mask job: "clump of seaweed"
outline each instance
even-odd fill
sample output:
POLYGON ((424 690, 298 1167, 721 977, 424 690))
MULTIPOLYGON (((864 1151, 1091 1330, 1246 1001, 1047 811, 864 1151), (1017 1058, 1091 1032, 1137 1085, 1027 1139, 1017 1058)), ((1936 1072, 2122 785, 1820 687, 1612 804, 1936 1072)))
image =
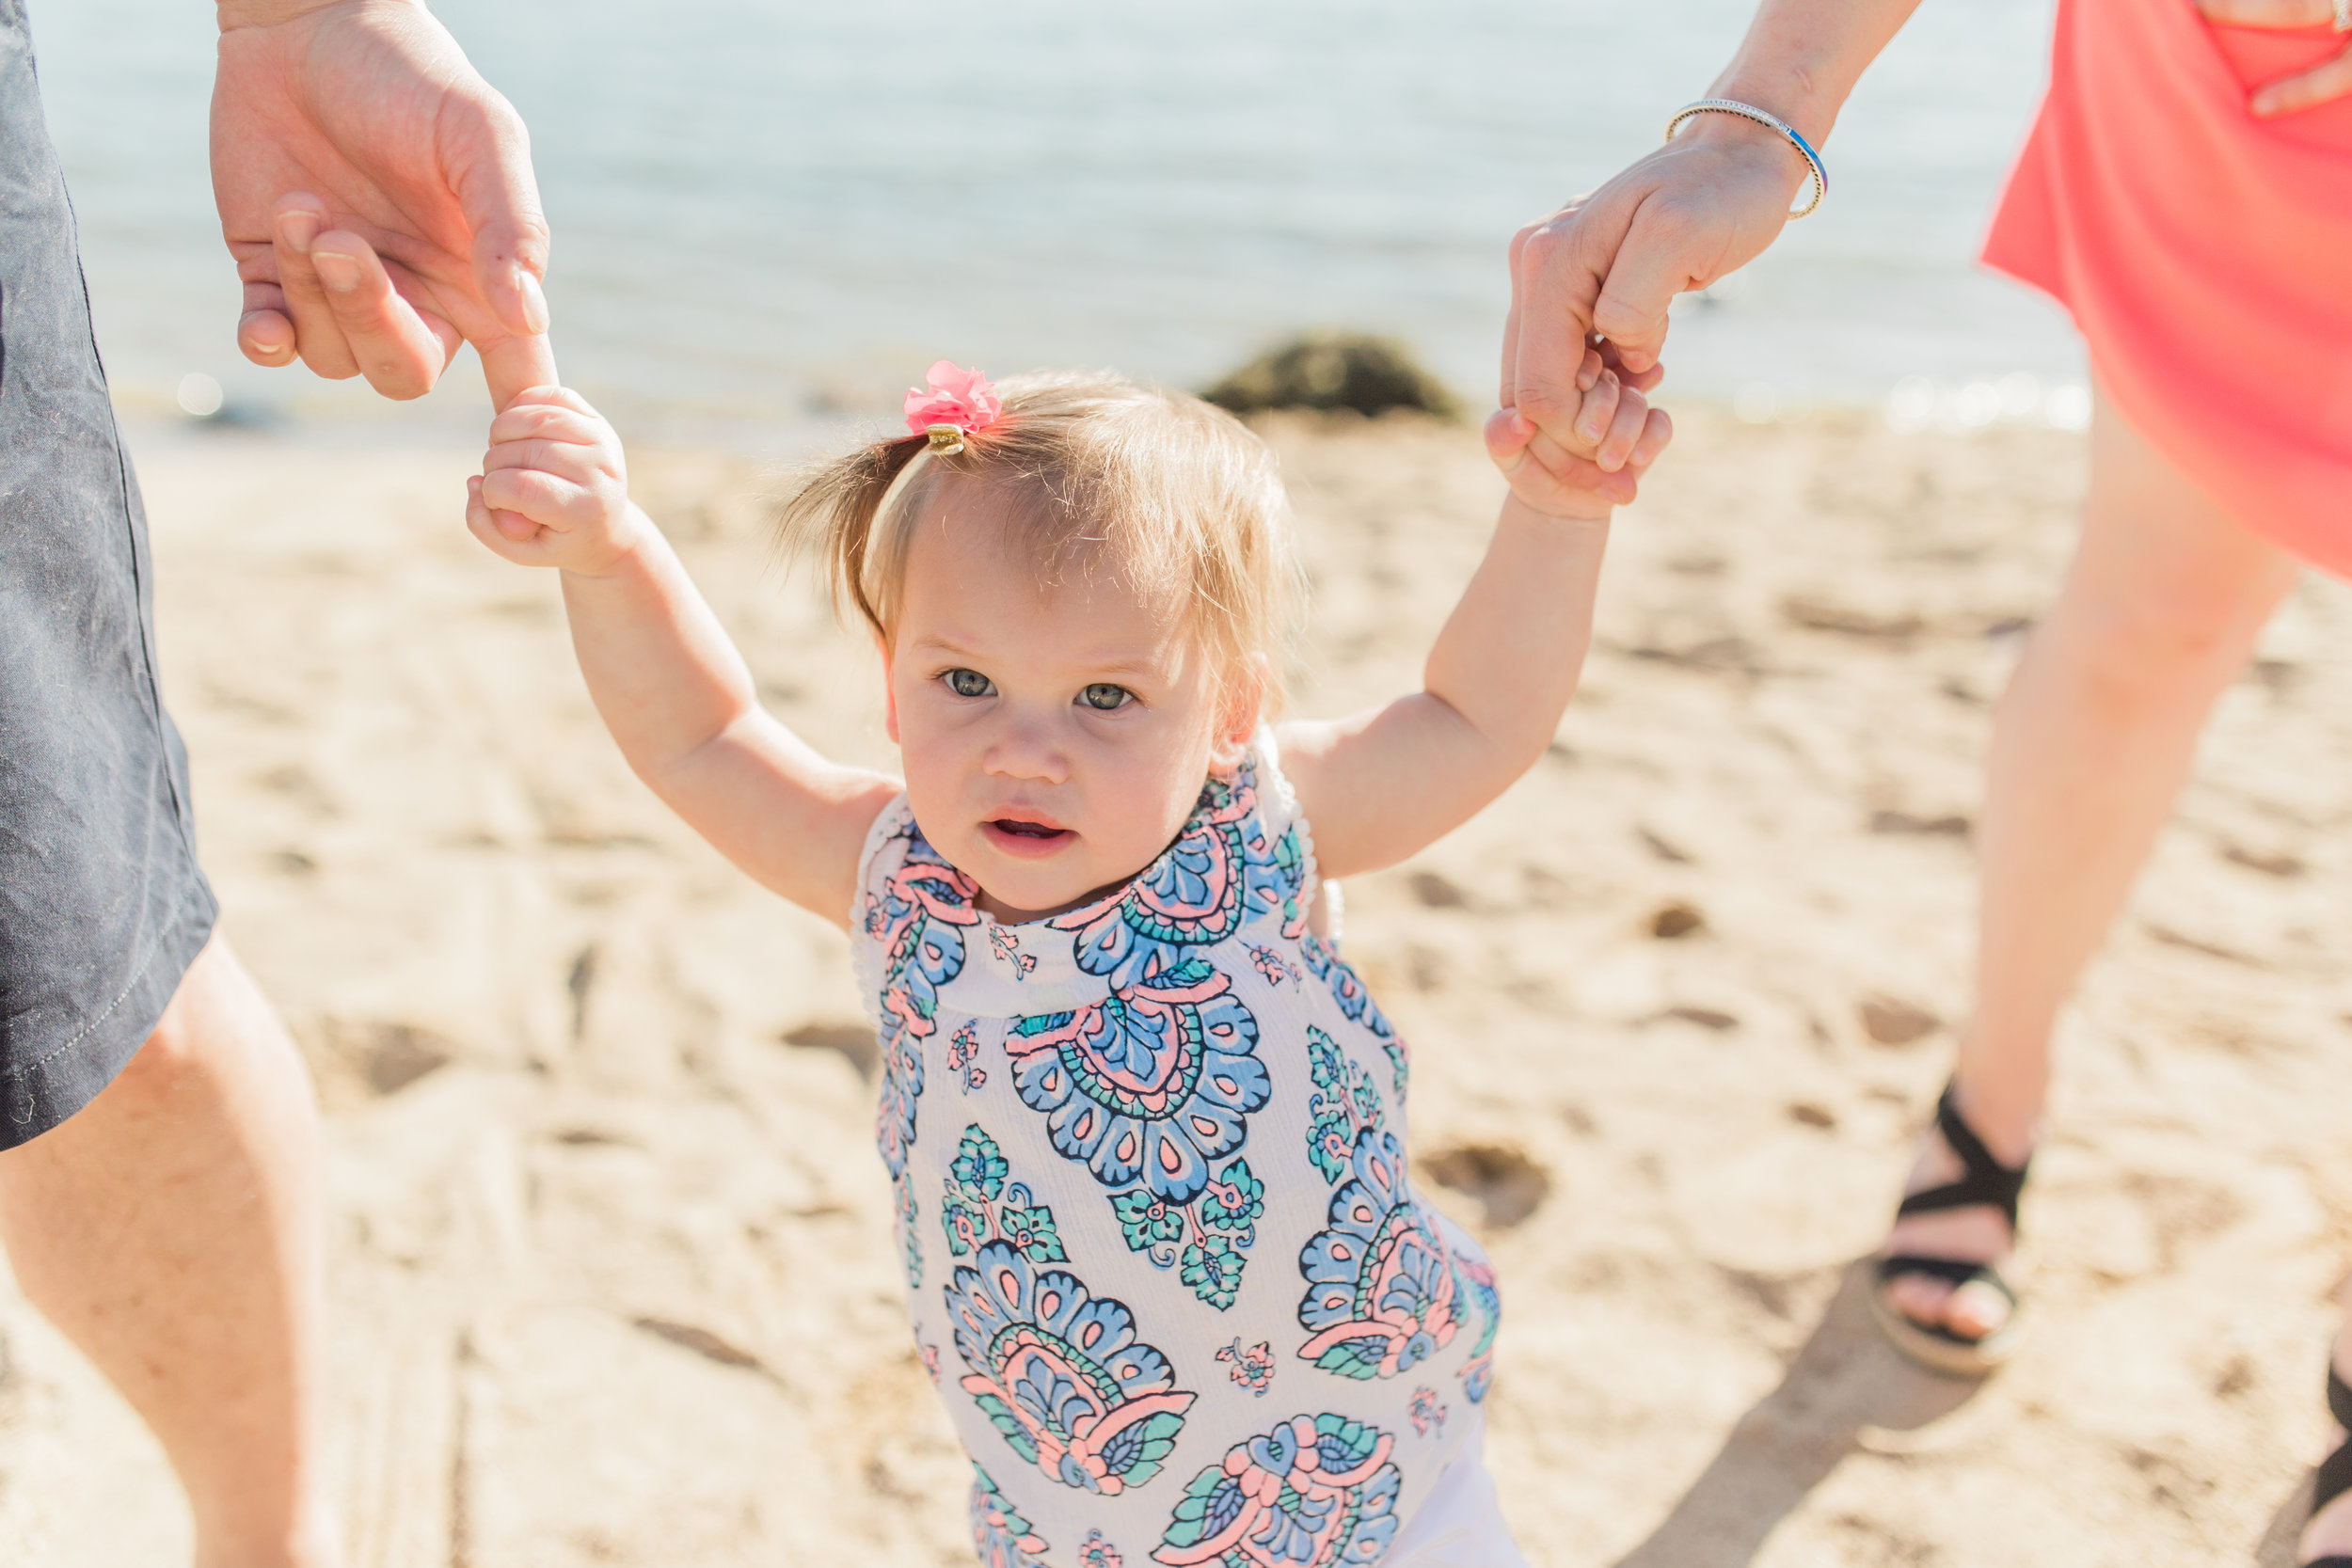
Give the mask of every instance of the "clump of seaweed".
POLYGON ((1202 394, 1209 403, 1241 414, 1279 409, 1349 410, 1369 417, 1403 408, 1450 420, 1459 414, 1458 404, 1443 384, 1416 361, 1408 350, 1393 340, 1362 334, 1321 332, 1303 335, 1249 361, 1202 394))

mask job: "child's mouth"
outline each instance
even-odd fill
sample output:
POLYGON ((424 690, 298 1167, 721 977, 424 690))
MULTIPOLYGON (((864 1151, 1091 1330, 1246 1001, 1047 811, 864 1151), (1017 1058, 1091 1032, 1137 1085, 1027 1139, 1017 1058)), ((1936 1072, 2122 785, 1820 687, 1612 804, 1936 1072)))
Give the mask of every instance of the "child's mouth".
POLYGON ((1033 857, 1050 853, 1076 836, 1071 831, 1042 823, 1016 818, 998 818, 984 821, 981 826, 985 836, 999 850, 1018 856, 1033 857))

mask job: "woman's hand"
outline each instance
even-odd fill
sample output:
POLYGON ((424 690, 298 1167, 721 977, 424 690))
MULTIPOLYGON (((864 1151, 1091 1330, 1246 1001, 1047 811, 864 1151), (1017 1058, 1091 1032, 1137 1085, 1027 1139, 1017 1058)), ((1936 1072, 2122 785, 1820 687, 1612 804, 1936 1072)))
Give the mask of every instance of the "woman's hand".
MULTIPOLYGON (((2249 98, 2249 110, 2258 118, 2274 118, 2301 111, 2352 93, 2352 37, 2343 50, 2314 67, 2260 87, 2249 98)), ((2198 10, 2207 22, 2229 26, 2271 29, 2302 29, 2332 24, 2335 14, 2332 0, 2198 0, 2198 10)))
POLYGON ((1519 231, 1510 248, 1513 299, 1503 342, 1501 404, 1518 409, 1565 448, 1578 445, 1571 428, 1589 383, 1579 376, 1593 334, 1613 343, 1626 384, 1643 392, 1657 384, 1670 302, 1677 293, 1706 287, 1759 255, 1780 232, 1808 167, 1788 142, 1768 129, 1732 116, 1706 115, 1591 194, 1519 231))

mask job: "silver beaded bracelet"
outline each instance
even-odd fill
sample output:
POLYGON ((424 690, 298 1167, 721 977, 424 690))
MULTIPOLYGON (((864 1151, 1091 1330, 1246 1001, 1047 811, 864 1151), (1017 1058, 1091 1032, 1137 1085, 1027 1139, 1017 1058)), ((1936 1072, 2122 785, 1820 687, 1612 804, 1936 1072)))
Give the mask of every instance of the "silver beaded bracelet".
POLYGON ((2334 0, 2332 26, 2336 32, 2352 32, 2352 0, 2334 0))
MULTIPOLYGON (((1810 199, 1788 214, 1791 220, 1813 214, 1825 198, 1828 185, 1827 168, 1818 152, 1794 127, 1767 111, 1749 104, 1726 99, 1706 99, 1690 104, 1677 111, 1666 124, 1665 139, 1671 141, 1684 122, 1704 113, 1723 113, 1743 118, 1772 130, 1789 141, 1808 165, 1812 185, 1810 199)), ((2352 0, 2336 0, 2340 12, 2352 5, 2352 0)))

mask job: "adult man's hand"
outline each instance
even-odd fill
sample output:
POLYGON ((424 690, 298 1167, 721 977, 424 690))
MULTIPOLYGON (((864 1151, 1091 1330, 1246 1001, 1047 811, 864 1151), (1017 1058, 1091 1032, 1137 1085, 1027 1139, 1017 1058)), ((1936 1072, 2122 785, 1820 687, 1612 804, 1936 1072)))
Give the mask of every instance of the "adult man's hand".
POLYGON ((1501 397, 1565 447, 1578 445, 1572 424, 1589 383, 1579 378, 1593 334, 1608 340, 1626 384, 1645 391, 1657 384, 1670 303, 1676 293, 1704 288, 1757 256, 1778 235, 1808 170, 1799 153, 1778 134, 1737 117, 1710 114, 1692 120, 1677 136, 1555 214, 1521 230, 1511 245, 1513 300, 1504 338, 1501 397))
POLYGON ((286 365, 298 356, 316 374, 340 379, 361 373, 380 394, 405 400, 429 391, 464 340, 475 345, 498 407, 527 388, 556 382, 541 290, 549 247, 520 118, 473 70, 448 31, 416 0, 221 0, 219 58, 212 113, 211 146, 217 207, 246 290, 239 346, 257 364, 286 365))

